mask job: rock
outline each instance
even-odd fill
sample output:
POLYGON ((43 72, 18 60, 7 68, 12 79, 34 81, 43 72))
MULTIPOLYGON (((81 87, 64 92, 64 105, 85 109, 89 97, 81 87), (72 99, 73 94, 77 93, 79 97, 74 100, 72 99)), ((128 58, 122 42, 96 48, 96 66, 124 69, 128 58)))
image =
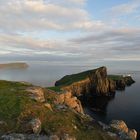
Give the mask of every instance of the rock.
POLYGON ((48 108, 49 110, 53 111, 52 107, 49 103, 45 103, 44 106, 48 108))
POLYGON ((41 135, 29 134, 23 134, 11 133, 13 134, 2 135, 4 136, 0 137, 1 140, 49 140, 49 137, 45 135, 41 135))
POLYGON ((135 140, 136 138, 137 140, 137 131, 134 129, 130 130, 128 132, 129 137, 135 140))
POLYGON ((23 134, 19 134, 13 133, 14 134, 4 135, 3 136, 2 135, 1 140, 26 140, 25 136, 23 134))
POLYGON ((124 79, 126 85, 129 86, 133 84, 134 83, 136 82, 131 78, 133 77, 129 76, 125 76, 124 79))
POLYGON ((60 138, 56 135, 51 135, 49 138, 49 140, 60 140, 60 138))
POLYGON ((90 81, 92 85, 92 92, 97 95, 100 96, 108 96, 112 95, 109 93, 115 93, 116 85, 114 81, 110 79, 108 79, 107 74, 107 68, 105 67, 100 67, 102 68, 98 68, 95 72, 96 73, 92 73, 89 77, 90 81))
POLYGON ((56 104, 63 104, 65 99, 65 94, 61 94, 61 93, 57 96, 56 101, 57 99, 56 104))
POLYGON ((98 121, 99 125, 101 126, 103 130, 107 130, 110 129, 110 126, 107 125, 100 121, 98 121))
POLYGON ((5 125, 6 125, 8 124, 4 121, 0 121, 0 126, 5 125))
POLYGON ((59 94, 57 97, 57 104, 64 104, 78 112, 84 114, 84 113, 80 100, 77 99, 77 97, 73 96, 71 92, 67 91, 63 91, 63 93, 59 94))
POLYGON ((104 95, 109 92, 109 83, 107 77, 107 69, 105 67, 101 67, 103 68, 100 68, 90 75, 90 77, 89 77, 92 84, 92 91, 98 95, 99 94, 104 95))
POLYGON ((136 82, 131 78, 133 77, 130 76, 123 76, 121 79, 117 80, 116 81, 116 89, 119 90, 125 90, 125 87, 128 86, 132 85, 132 84, 136 82))
POLYGON ((118 75, 114 80, 113 76, 111 77, 110 77, 107 75, 107 68, 103 66, 103 67, 98 68, 96 69, 83 72, 77 74, 67 75, 65 76, 61 79, 57 81, 56 80, 55 86, 61 86, 61 89, 67 91, 71 92, 74 96, 81 96, 81 95, 88 100, 91 96, 95 95, 100 96, 114 96, 114 94, 116 90, 117 89, 122 90, 123 88, 124 90, 126 85, 130 85, 135 82, 134 81, 131 76, 128 76, 122 77, 118 75), (82 78, 78 81, 79 77, 81 77, 86 77, 82 79, 82 78), (72 81, 74 82, 69 82, 72 81))
POLYGON ((66 111, 66 110, 68 107, 64 104, 60 104, 55 107, 59 110, 66 111))
POLYGON ((115 130, 121 131, 127 133, 128 133, 128 128, 125 122, 121 120, 113 120, 110 124, 111 127, 117 129, 115 130))
POLYGON ((0 133, 3 132, 5 132, 7 130, 8 126, 8 124, 4 121, 0 120, 0 133))
POLYGON ((30 97, 38 102, 45 102, 44 92, 42 88, 38 87, 37 87, 33 86, 35 87, 30 87, 25 90, 28 91, 30 93, 30 97))
POLYGON ((26 133, 25 138, 26 136, 26 140, 49 140, 49 137, 45 135, 41 135, 31 134, 27 135, 26 133))
POLYGON ((108 135, 112 137, 116 137, 117 139, 117 134, 111 132, 107 132, 108 135))
MULTIPOLYGON (((114 93, 116 89, 116 84, 114 80, 108 79, 107 75, 107 71, 106 67, 100 67, 100 68, 93 70, 81 73, 81 75, 85 73, 87 74, 87 78, 86 76, 85 79, 80 80, 76 82, 74 82, 69 85, 63 86, 61 84, 61 80, 63 81, 67 80, 71 78, 72 80, 72 75, 66 76, 61 79, 58 82, 57 80, 55 86, 62 86, 62 87, 63 90, 71 92, 73 95, 80 96, 82 95, 88 98, 90 93, 91 96, 92 94, 102 96, 108 96, 112 95, 109 93, 114 93)), ((63 85, 63 82, 62 83, 63 85)))
POLYGON ((117 80, 116 83, 116 89, 119 90, 125 90, 125 88, 126 84, 124 79, 119 79, 121 80, 117 80))
POLYGON ((118 132, 119 136, 123 139, 136 140, 137 138, 137 133, 135 129, 132 129, 132 130, 128 128, 125 122, 121 120, 113 120, 110 125, 111 127, 116 129, 118 132))
POLYGON ((109 92, 111 93, 115 93, 116 91, 116 82, 110 79, 108 79, 109 85, 109 92))
POLYGON ((76 140, 76 138, 74 137, 69 136, 69 134, 65 134, 62 138, 62 140, 76 140))
POLYGON ((31 129, 34 134, 39 134, 41 131, 41 122, 39 118, 34 118, 36 119, 33 119, 30 121, 28 127, 29 125, 29 129, 31 129))

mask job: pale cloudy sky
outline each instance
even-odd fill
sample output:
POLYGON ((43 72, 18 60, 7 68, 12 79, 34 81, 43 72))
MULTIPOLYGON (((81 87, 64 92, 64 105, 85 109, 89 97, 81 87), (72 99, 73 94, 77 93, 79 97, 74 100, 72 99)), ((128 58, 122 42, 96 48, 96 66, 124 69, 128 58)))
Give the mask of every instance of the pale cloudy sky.
POLYGON ((95 61, 110 60, 136 60, 140 61, 140 0, 0 0, 0 60, 18 60, 22 61, 27 60, 41 60, 53 62, 66 63, 91 63, 95 61))

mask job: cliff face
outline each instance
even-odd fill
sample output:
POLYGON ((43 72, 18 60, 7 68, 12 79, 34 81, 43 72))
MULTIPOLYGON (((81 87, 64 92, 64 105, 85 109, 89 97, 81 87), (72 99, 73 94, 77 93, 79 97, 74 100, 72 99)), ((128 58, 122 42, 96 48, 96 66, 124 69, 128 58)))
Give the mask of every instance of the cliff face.
POLYGON ((79 74, 71 75, 65 77, 56 82, 55 86, 61 86, 61 89, 66 91, 70 91, 73 95, 77 95, 78 96, 83 95, 87 94, 86 95, 92 94, 99 96, 108 96, 113 95, 114 92, 115 94, 116 89, 124 89, 126 85, 127 86, 130 85, 135 82, 133 80, 130 76, 125 77, 119 76, 115 76, 115 78, 114 80, 114 76, 108 76, 107 73, 107 68, 105 67, 100 67, 100 68, 93 70, 85 72, 79 74), (81 76, 80 75, 82 75, 81 77, 84 79, 82 79, 78 78, 81 76), (77 77, 77 79, 76 79, 76 75, 77 77), (78 79, 80 79, 78 82, 78 79), (65 80, 65 85, 64 83, 65 80), (67 82, 68 80, 68 84, 67 82), (84 78, 83 76, 84 75, 84 78))
POLYGON ((119 80, 116 80, 116 89, 120 90, 124 90, 126 86, 129 86, 135 82, 132 78, 131 76, 126 76, 121 79, 119 80))
POLYGON ((110 93, 114 93, 115 91, 116 85, 114 81, 110 79, 108 79, 107 75, 107 71, 106 67, 102 67, 98 69, 94 72, 96 73, 93 73, 89 76, 90 82, 92 86, 92 88, 91 88, 93 93, 95 93, 97 95, 109 95, 110 93))
MULTIPOLYGON (((62 89, 68 91, 72 92, 73 95, 75 95, 79 96, 84 94, 88 94, 105 95, 109 95, 110 93, 114 93, 116 88, 116 84, 113 80, 109 79, 108 79, 107 75, 107 71, 106 67, 101 67, 101 68, 91 71, 88 73, 86 78, 82 80, 75 82, 72 83, 72 84, 64 86, 62 86, 62 89)), ((61 84, 61 80, 56 82, 57 83, 56 86, 60 86, 61 84)))

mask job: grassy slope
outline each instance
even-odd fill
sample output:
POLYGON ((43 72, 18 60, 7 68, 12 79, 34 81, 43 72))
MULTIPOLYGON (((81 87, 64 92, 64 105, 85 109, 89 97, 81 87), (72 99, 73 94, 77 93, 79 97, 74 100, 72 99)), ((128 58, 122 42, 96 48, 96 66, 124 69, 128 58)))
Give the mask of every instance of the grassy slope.
POLYGON ((4 121, 8 124, 4 126, 4 125, 0 126, 0 134, 4 133, 5 132, 26 132, 24 125, 27 122, 32 118, 39 117, 42 123, 42 129, 46 134, 55 133, 59 135, 66 133, 76 136, 77 140, 89 140, 93 139, 100 140, 109 140, 113 139, 111 138, 104 132, 94 124, 93 129, 89 130, 87 128, 87 123, 89 123, 89 119, 87 118, 82 118, 77 114, 68 109, 64 111, 61 110, 61 111, 57 109, 55 103, 54 105, 55 94, 49 94, 45 91, 45 97, 48 103, 49 102, 52 106, 54 111, 53 112, 46 108, 43 104, 44 103, 38 103, 35 101, 30 99, 27 92, 23 89, 30 85, 24 85, 26 84, 16 82, 0 81, 0 121, 4 121), (77 125, 77 129, 74 129, 73 125, 77 125))

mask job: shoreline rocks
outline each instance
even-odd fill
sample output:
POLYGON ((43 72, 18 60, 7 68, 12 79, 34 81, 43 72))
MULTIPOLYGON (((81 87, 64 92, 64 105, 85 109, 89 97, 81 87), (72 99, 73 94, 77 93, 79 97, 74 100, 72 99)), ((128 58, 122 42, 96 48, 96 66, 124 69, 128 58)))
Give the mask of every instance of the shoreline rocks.
POLYGON ((117 134, 119 134, 121 138, 128 139, 136 140, 137 138, 137 131, 134 129, 129 129, 125 122, 122 120, 112 120, 110 124, 110 127, 118 131, 119 133, 117 134))

